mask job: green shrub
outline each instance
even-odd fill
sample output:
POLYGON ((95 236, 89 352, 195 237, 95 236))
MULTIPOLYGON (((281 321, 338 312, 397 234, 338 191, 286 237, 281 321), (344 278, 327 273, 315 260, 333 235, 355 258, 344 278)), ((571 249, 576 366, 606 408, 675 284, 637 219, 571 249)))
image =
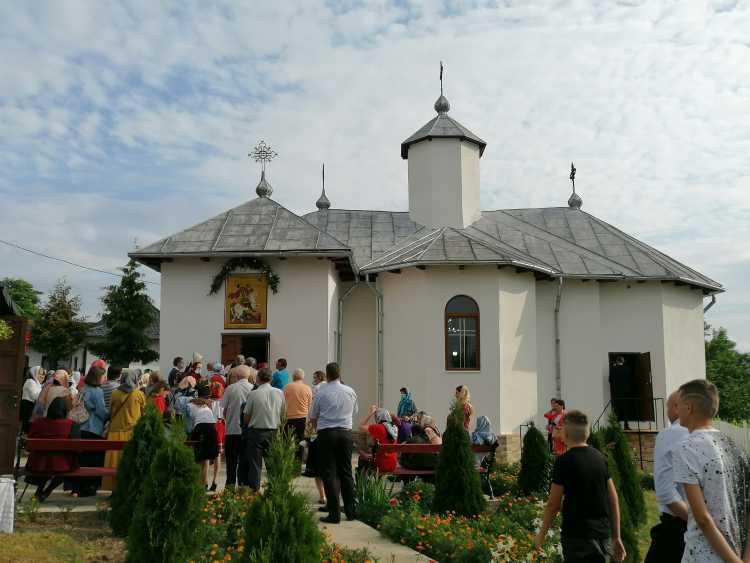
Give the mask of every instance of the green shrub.
POLYGON ((269 450, 267 467, 269 484, 264 493, 250 504, 245 523, 245 537, 247 549, 247 561, 255 563, 319 563, 324 545, 324 538, 311 514, 306 498, 300 493, 294 490, 292 483, 298 463, 296 459, 296 442, 292 433, 284 430, 277 435, 269 450))
POLYGON ((111 497, 110 525, 115 535, 123 536, 127 534, 143 488, 143 484, 156 453, 165 442, 165 431, 161 416, 153 405, 149 403, 143 415, 135 426, 132 439, 126 444, 117 469, 117 477, 115 487, 111 497))
POLYGON ((393 488, 393 484, 388 482, 385 476, 360 473, 357 477, 355 487, 355 492, 357 504, 357 513, 358 519, 375 528, 390 508, 389 502, 391 499, 393 488))
POLYGON ((480 477, 475 465, 475 456, 471 449, 471 444, 469 433, 463 428, 463 408, 455 401, 449 416, 446 430, 443 436, 443 442, 435 477, 435 498, 433 504, 433 511, 440 513, 451 511, 463 516, 474 516, 481 513, 486 507, 486 500, 483 495, 480 477))
POLYGON ((404 485, 397 498, 401 506, 405 506, 411 504, 415 505, 419 510, 425 513, 429 512, 431 507, 434 502, 435 494, 435 485, 416 479, 404 485))
POLYGON ((194 459, 194 452, 184 444, 185 435, 178 424, 176 428, 155 454, 127 536, 127 562, 138 562, 159 561, 169 563, 183 563, 193 556, 202 542, 201 517, 206 498, 205 493, 199 482, 200 470, 194 459))
POLYGON ((537 493, 549 493, 552 465, 553 463, 547 441, 539 430, 535 426, 531 425, 525 435, 523 441, 523 446, 520 463, 520 470, 518 478, 518 484, 521 491, 526 495, 537 493))
MULTIPOLYGON (((520 466, 517 462, 512 464, 496 464, 495 469, 490 472, 490 481, 492 486, 492 490, 495 496, 501 496, 507 494, 511 494, 516 495, 521 493, 518 484, 518 477, 520 470, 520 466)), ((489 495, 489 490, 484 491, 489 495)))
POLYGON ((638 563, 641 561, 638 543, 638 526, 634 521, 633 515, 622 488, 622 478, 611 450, 607 456, 608 465, 610 474, 618 494, 620 513, 620 532, 621 538, 626 550, 627 555, 624 563, 638 563))
POLYGON ((652 473, 644 472, 640 474, 640 480, 641 486, 643 490, 648 490, 655 491, 655 486, 654 477, 652 473))
POLYGON ((635 528, 645 523, 647 515, 645 501, 638 472, 635 465, 633 453, 624 435, 616 416, 613 411, 604 433, 604 437, 618 470, 621 482, 618 489, 621 493, 630 510, 633 524, 635 528))

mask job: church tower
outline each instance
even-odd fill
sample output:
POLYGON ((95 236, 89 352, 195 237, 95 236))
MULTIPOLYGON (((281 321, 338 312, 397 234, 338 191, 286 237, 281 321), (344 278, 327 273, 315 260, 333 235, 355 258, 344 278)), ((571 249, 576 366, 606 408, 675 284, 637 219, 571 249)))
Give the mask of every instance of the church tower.
POLYGON ((479 219, 481 214, 480 197, 480 170, 479 161, 487 144, 448 114, 451 105, 442 93, 442 68, 441 64, 441 94, 434 106, 437 115, 401 144, 401 156, 408 161, 409 210, 411 219, 419 224, 430 227, 445 227, 464 228, 479 219))

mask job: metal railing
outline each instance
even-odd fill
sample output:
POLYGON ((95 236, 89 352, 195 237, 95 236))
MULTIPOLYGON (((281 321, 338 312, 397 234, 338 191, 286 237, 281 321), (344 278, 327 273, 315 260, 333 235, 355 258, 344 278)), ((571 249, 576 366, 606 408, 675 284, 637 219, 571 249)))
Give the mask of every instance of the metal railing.
POLYGON ((592 426, 592 431, 598 431, 603 424, 602 420, 606 414, 605 424, 613 408, 617 416, 618 420, 623 423, 626 432, 635 433, 638 439, 638 460, 641 470, 645 469, 645 464, 653 463, 653 459, 646 459, 643 454, 643 434, 654 432, 666 427, 665 402, 661 397, 652 398, 651 402, 647 404, 646 412, 642 412, 644 402, 641 397, 619 397, 613 400, 608 401, 603 410, 592 426))

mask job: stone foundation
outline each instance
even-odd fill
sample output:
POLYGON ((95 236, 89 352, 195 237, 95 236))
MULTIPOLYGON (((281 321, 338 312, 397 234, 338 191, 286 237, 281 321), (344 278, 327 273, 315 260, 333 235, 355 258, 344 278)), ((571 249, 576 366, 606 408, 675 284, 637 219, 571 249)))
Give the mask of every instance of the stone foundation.
POLYGON ((653 473, 653 469, 654 449, 657 430, 649 430, 641 431, 639 435, 638 431, 626 430, 624 432, 627 441, 633 451, 635 464, 637 469, 651 473, 653 473))
POLYGON ((521 453, 521 437, 517 434, 503 434, 497 435, 498 443, 498 447, 496 451, 496 459, 498 463, 514 463, 520 461, 521 453))

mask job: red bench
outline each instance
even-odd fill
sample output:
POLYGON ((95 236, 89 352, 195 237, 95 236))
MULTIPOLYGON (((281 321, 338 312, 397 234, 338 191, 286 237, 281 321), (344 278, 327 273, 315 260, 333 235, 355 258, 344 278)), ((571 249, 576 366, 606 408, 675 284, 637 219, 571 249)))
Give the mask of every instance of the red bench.
MULTIPOLYGON (((20 466, 20 450, 24 449, 29 452, 95 452, 122 451, 128 441, 80 439, 57 439, 27 438, 19 445, 19 449, 14 476, 16 481, 20 475, 35 477, 49 477, 58 476, 68 478, 91 477, 116 477, 117 468, 101 467, 80 467, 75 470, 67 472, 50 474, 44 473, 28 472, 20 466)), ((21 501, 28 487, 27 482, 19 499, 21 501)), ((185 445, 192 446, 197 442, 185 441, 185 445)))
MULTIPOLYGON (((419 454, 439 454, 443 445, 423 444, 411 444, 407 443, 397 444, 382 444, 376 440, 371 448, 371 459, 378 453, 393 453, 400 454, 404 453, 419 454)), ((487 454, 486 459, 487 461, 477 466, 477 468, 490 493, 491 498, 495 497, 491 486, 489 469, 494 465, 496 449, 498 445, 496 443, 485 445, 472 445, 472 451, 477 454, 487 454)), ((433 476, 435 473, 435 469, 413 469, 405 468, 398 464, 395 470, 388 474, 400 477, 416 477, 433 476)))

